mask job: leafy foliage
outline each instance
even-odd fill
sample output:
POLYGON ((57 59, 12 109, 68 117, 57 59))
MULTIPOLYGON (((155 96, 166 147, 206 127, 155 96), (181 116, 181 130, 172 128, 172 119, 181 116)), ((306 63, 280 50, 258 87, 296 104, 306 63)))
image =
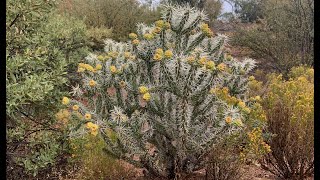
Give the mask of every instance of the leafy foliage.
POLYGON ((249 28, 239 30, 234 38, 233 42, 237 45, 248 47, 259 57, 263 58, 270 62, 273 69, 286 75, 292 67, 302 64, 313 66, 314 60, 313 53, 314 45, 314 9, 313 0, 292 0, 280 1, 268 0, 263 2, 263 10, 264 18, 260 20, 260 24, 256 24, 249 28))
MULTIPOLYGON (((16 165, 19 164, 25 168, 26 172, 30 172, 35 175, 39 169, 43 168, 53 163, 60 152, 63 132, 56 128, 54 114, 60 107, 58 102, 61 96, 66 95, 69 89, 65 86, 68 80, 66 76, 68 73, 67 65, 71 65, 77 62, 87 51, 85 43, 86 39, 86 27, 82 22, 73 18, 68 18, 57 15, 54 11, 55 4, 52 0, 47 2, 42 0, 30 1, 23 1, 7 0, 6 37, 6 87, 7 97, 6 104, 7 126, 7 152, 10 170, 16 170, 16 165)), ((12 172, 10 174, 16 174, 12 172)))
POLYGON ((151 8, 145 5, 141 5, 138 1, 134 0, 98 0, 94 1, 90 0, 68 0, 59 4, 59 8, 60 12, 67 13, 79 19, 83 19, 88 27, 99 28, 105 27, 114 31, 112 38, 116 40, 127 40, 127 34, 134 31, 137 23, 142 22, 150 23, 154 21, 159 18, 159 11, 151 8))
POLYGON ((76 137, 86 133, 85 128, 93 135, 100 134, 108 146, 104 149, 108 154, 126 161, 138 167, 146 169, 150 176, 176 178, 181 175, 191 173, 205 167, 206 161, 205 155, 211 151, 212 147, 229 136, 243 134, 253 123, 257 127, 261 127, 260 119, 248 119, 251 105, 247 107, 247 74, 254 66, 254 61, 250 59, 239 62, 231 57, 226 57, 222 50, 228 38, 222 35, 214 36, 208 25, 202 22, 207 19, 205 14, 188 6, 184 7, 167 5, 162 12, 162 19, 149 26, 138 24, 138 34, 130 33, 131 42, 125 43, 119 43, 112 40, 106 40, 105 54, 96 55, 90 54, 83 63, 79 63, 78 72, 84 82, 73 88, 74 99, 64 98, 63 104, 73 108, 72 114, 76 114, 77 120, 80 124, 75 128, 69 127, 71 137, 76 137), (86 127, 80 126, 86 123, 86 127))

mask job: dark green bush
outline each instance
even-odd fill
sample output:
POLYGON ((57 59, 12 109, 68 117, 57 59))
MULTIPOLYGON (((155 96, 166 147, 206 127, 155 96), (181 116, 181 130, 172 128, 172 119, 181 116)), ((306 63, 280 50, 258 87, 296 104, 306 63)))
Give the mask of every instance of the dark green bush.
POLYGON ((246 28, 242 28, 238 31, 233 39, 233 44, 243 46, 250 48, 258 58, 262 58, 270 62, 270 66, 275 70, 284 74, 287 74, 292 67, 301 64, 305 64, 313 66, 314 60, 313 50, 314 48, 314 25, 313 21, 314 19, 313 10, 314 12, 313 0, 287 0, 283 1, 267 0, 263 2, 263 14, 264 18, 260 20, 258 24, 253 24, 246 28))
POLYGON ((144 22, 148 24, 160 18, 160 12, 156 9, 152 9, 146 5, 142 5, 136 0, 98 0, 94 1, 88 0, 75 0, 73 1, 65 1, 60 4, 59 8, 61 12, 68 13, 71 15, 80 19, 84 19, 87 26, 100 28, 101 27, 111 28, 115 32, 112 37, 112 38, 116 40, 126 40, 129 33, 135 31, 137 22, 144 22))

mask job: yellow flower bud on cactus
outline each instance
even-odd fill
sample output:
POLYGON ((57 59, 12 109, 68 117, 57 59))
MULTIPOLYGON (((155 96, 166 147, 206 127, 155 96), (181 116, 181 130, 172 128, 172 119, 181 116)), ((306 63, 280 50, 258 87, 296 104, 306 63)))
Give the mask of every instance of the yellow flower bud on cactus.
POLYGON ((249 81, 251 81, 255 80, 255 77, 254 76, 250 76, 249 79, 249 81))
POLYGON ((130 39, 137 39, 137 34, 133 33, 130 33, 129 36, 130 39))
POLYGON ((213 70, 215 67, 215 63, 212 61, 207 61, 206 65, 206 69, 207 67, 208 69, 213 70))
POLYGON ((193 63, 195 61, 195 57, 193 56, 189 56, 187 59, 187 60, 189 63, 193 63))
POLYGON ((162 60, 162 56, 159 54, 155 54, 153 58, 154 60, 158 61, 162 60))
POLYGON ((242 110, 246 113, 249 114, 251 112, 250 108, 246 107, 242 110))
POLYGON ((77 71, 78 72, 84 72, 85 70, 85 68, 79 67, 77 71))
POLYGON ((157 49, 156 49, 155 53, 158 54, 163 55, 163 49, 159 48, 157 49))
POLYGON ((126 59, 130 58, 131 54, 130 52, 126 52, 125 51, 124 56, 126 59))
POLYGON ((223 63, 222 63, 217 66, 217 67, 219 71, 224 71, 226 67, 227 66, 223 63))
POLYGON ((165 56, 166 58, 170 58, 174 55, 173 54, 171 50, 166 50, 165 52, 165 56))
POLYGON ((144 86, 140 86, 139 88, 139 92, 142 94, 144 94, 148 92, 148 88, 144 86))
POLYGON ((89 81, 89 86, 94 87, 96 85, 96 81, 92 80, 89 81))
POLYGON ((209 28, 208 24, 204 23, 200 25, 202 26, 199 28, 203 31, 208 29, 209 28))
POLYGON ((133 45, 137 45, 141 42, 137 39, 134 39, 132 42, 133 45))
POLYGON ((163 28, 165 24, 163 20, 159 20, 155 22, 156 27, 158 27, 163 28))
POLYGON ((229 116, 225 118, 225 122, 228 124, 230 124, 232 122, 232 118, 229 116))
POLYGON ((162 28, 158 27, 155 27, 152 31, 153 34, 157 34, 161 32, 162 28))
POLYGON ((101 55, 100 55, 96 58, 100 61, 103 61, 104 59, 105 58, 101 55))
POLYGON ((69 98, 65 97, 63 97, 62 102, 62 104, 67 105, 71 102, 70 101, 69 98))
POLYGON ((102 69, 102 65, 101 64, 97 64, 95 68, 97 70, 101 70, 102 69))
POLYGON ((117 73, 117 68, 114 66, 110 66, 110 71, 113 73, 117 73))
POLYGON ((78 111, 79 110, 79 106, 77 105, 75 105, 71 108, 75 111, 78 111))
POLYGON ((93 130, 89 133, 92 134, 90 135, 97 136, 98 132, 97 130, 93 130))
POLYGON ((207 61, 206 57, 201 57, 198 62, 199 64, 204 65, 205 65, 207 61))
POLYGON ((90 113, 86 113, 84 117, 85 117, 86 120, 90 120, 91 118, 91 114, 90 113))
POLYGON ((241 102, 238 102, 238 106, 241 108, 245 108, 246 106, 244 102, 243 101, 239 101, 241 102))
POLYGON ((143 93, 143 99, 147 101, 149 101, 151 99, 151 95, 149 93, 145 93, 144 95, 143 93))
POLYGON ((260 96, 256 96, 254 99, 257 101, 261 101, 261 97, 260 96))
POLYGON ((144 34, 144 38, 148 40, 150 40, 154 38, 155 37, 151 34, 147 33, 148 34, 144 34))

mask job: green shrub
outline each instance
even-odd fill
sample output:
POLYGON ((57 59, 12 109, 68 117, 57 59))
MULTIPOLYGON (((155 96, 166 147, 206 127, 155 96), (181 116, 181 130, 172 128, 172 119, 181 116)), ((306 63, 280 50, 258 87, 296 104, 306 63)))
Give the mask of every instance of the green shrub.
POLYGON ((272 74, 269 78, 270 82, 267 92, 263 101, 263 106, 266 111, 269 132, 276 135, 269 142, 272 152, 262 160, 262 167, 271 172, 279 177, 287 179, 299 179, 301 180, 313 174, 314 170, 314 72, 312 68, 300 66, 292 69, 289 74, 289 80, 283 80, 281 75, 272 74))
POLYGON ((55 4, 53 1, 46 2, 41 0, 31 1, 25 1, 7 0, 6 37, 6 88, 7 96, 6 104, 7 160, 9 161, 8 170, 10 175, 14 176, 17 173, 11 172, 18 169, 17 166, 21 165, 27 173, 37 174, 37 171, 54 163, 56 158, 61 152, 64 133, 55 127, 55 121, 54 114, 58 111, 60 98, 68 93, 69 89, 66 85, 68 72, 67 66, 69 65, 72 71, 72 65, 78 62, 82 56, 88 52, 85 44, 86 40, 86 27, 84 23, 73 18, 72 19, 58 15, 54 12, 55 4))
POLYGON ((269 62, 272 69, 286 76, 290 69, 301 64, 307 64, 313 67, 314 59, 313 51, 314 47, 314 11, 313 0, 299 0, 295 1, 291 0, 281 1, 272 0, 262 1, 263 5, 263 14, 264 18, 259 21, 259 23, 250 25, 248 28, 240 28, 233 39, 234 44, 247 47, 253 51, 257 57, 262 58, 269 62))
POLYGON ((73 1, 65 1, 60 3, 60 12, 68 13, 71 15, 80 19, 84 19, 85 22, 88 27, 99 28, 105 27, 111 29, 115 32, 112 37, 113 39, 118 40, 127 40, 127 35, 131 32, 135 31, 136 24, 140 22, 150 23, 158 19, 160 15, 158 10, 153 10, 145 5, 141 5, 138 1, 134 0, 98 0, 94 1, 90 0, 75 0, 73 1))
POLYGON ((133 178, 136 172, 132 167, 126 166, 122 163, 113 157, 106 155, 103 149, 105 145, 103 139, 99 136, 94 136, 89 134, 83 137, 71 139, 70 145, 71 151, 71 156, 73 161, 80 165, 80 169, 76 175, 76 179, 128 179, 133 178))
POLYGON ((70 133, 74 136, 80 136, 87 128, 92 135, 101 135, 106 143, 105 153, 126 161, 140 168, 145 168, 150 176, 166 178, 177 178, 206 167, 206 154, 217 144, 231 135, 245 135, 247 129, 250 130, 251 124, 256 124, 255 127, 262 127, 259 119, 249 120, 251 106, 247 98, 247 74, 254 66, 254 61, 250 59, 240 62, 230 57, 225 57, 222 50, 227 40, 226 36, 220 35, 215 37, 207 24, 203 23, 205 19, 205 14, 189 7, 178 7, 166 5, 162 13, 164 18, 149 26, 138 24, 138 34, 130 33, 131 42, 125 43, 118 43, 111 40, 106 41, 105 54, 96 55, 90 54, 83 63, 79 63, 78 73, 84 82, 72 90, 75 99, 63 98, 62 103, 68 107, 72 107, 72 114, 78 114, 75 121, 79 124, 74 130, 70 124, 70 133), (86 127, 80 126, 86 123, 86 127))

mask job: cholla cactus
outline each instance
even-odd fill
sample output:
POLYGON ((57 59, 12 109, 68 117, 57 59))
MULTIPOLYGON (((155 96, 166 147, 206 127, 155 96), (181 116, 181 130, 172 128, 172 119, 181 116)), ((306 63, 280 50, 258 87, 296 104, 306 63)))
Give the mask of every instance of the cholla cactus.
MULTIPOLYGON (((107 143, 106 152, 114 156, 122 159, 138 167, 144 168, 153 176, 175 178, 182 173, 191 173, 204 167, 206 154, 222 139, 246 127, 246 115, 250 109, 246 107, 247 80, 246 75, 254 66, 254 61, 249 59, 239 62, 221 52, 228 39, 223 35, 215 35, 204 22, 206 18, 205 14, 193 8, 166 5, 162 13, 162 19, 149 26, 138 24, 138 33, 128 35, 132 39, 127 43, 118 43, 107 39, 105 49, 107 55, 98 55, 90 54, 83 63, 79 64, 79 73, 83 80, 83 84, 74 89, 75 98, 68 103, 72 105, 77 105, 76 111, 81 113, 86 122, 90 121, 99 126, 99 132, 107 143)), ((91 133, 95 135, 96 131, 91 133)))

